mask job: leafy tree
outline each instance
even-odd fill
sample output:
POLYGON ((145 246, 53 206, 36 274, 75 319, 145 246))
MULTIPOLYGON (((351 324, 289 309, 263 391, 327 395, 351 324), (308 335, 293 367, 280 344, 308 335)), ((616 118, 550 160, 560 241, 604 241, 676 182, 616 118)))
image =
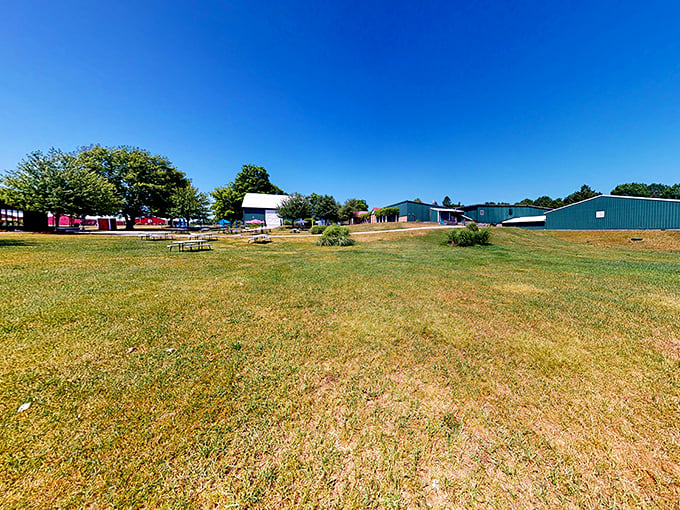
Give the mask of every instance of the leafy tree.
POLYGON ((309 201, 311 208, 311 216, 317 220, 321 219, 321 220, 334 222, 339 220, 339 215, 340 205, 331 195, 319 195, 314 193, 309 197, 309 201))
POLYGON ((422 203, 422 200, 420 198, 416 198, 412 201, 418 203, 422 203))
POLYGON ((443 207, 450 208, 452 207, 452 203, 450 198, 449 196, 445 196, 443 200, 442 205, 443 207))
POLYGON ((611 192, 612 195, 626 196, 643 197, 652 197, 651 191, 646 184, 638 183, 624 183, 616 186, 611 192))
POLYGON ((343 205, 340 209, 339 214, 340 220, 349 222, 353 221, 355 217, 355 213, 359 211, 364 211, 368 210, 368 206, 366 201, 362 199, 348 199, 343 205))
POLYGON ((172 201, 173 205, 168 212, 170 217, 175 218, 183 218, 187 220, 188 225, 192 219, 197 219, 205 223, 209 217, 210 211, 210 205, 209 200, 206 194, 199 192, 197 188, 190 185, 183 188, 177 189, 172 196, 172 201))
POLYGON ((76 157, 53 148, 45 154, 39 151, 33 152, 20 162, 16 170, 8 173, 0 179, 0 184, 3 188, 2 195, 7 202, 28 211, 51 212, 55 218, 55 226, 58 226, 59 219, 62 215, 81 216, 88 214, 110 214, 115 212, 120 204, 116 196, 114 186, 105 178, 80 165, 76 157))
POLYGON ((378 221, 384 221, 386 222, 391 221, 395 221, 398 219, 399 211, 399 207, 384 207, 386 208, 375 209, 374 213, 378 221))
POLYGON ((173 205, 172 198, 175 190, 189 186, 189 182, 184 173, 176 169, 166 157, 152 154, 143 149, 124 146, 113 148, 94 145, 81 149, 77 157, 80 164, 106 178, 113 184, 121 201, 120 213, 125 217, 127 230, 133 229, 135 218, 148 214, 166 216, 173 205))
POLYGON ((236 192, 231 185, 216 188, 211 194, 213 201, 212 206, 214 217, 217 219, 240 220, 243 216, 242 207, 243 196, 236 192))
POLYGON ((535 205, 534 201, 528 198, 526 198, 521 201, 516 204, 518 205, 535 205))
POLYGON ((226 186, 222 187, 217 187, 211 194, 214 200, 212 207, 216 218, 220 219, 239 220, 243 217, 242 202, 246 193, 254 193, 273 194, 280 195, 284 194, 282 189, 272 184, 269 179, 269 175, 265 168, 252 165, 243 165, 235 179, 226 186))
POLYGON ((277 214, 282 218, 291 220, 294 224, 295 220, 301 219, 310 216, 311 208, 309 201, 305 196, 297 193, 293 193, 284 200, 277 209, 277 214))
POLYGON ((595 191, 587 185, 584 184, 579 191, 572 193, 563 199, 564 205, 568 205, 601 195, 601 193, 595 191))
POLYGON ((680 199, 680 184, 675 184, 671 186, 667 186, 666 190, 665 190, 662 198, 671 199, 680 199))
POLYGON ((663 198, 667 191, 669 186, 659 183, 650 183, 648 187, 651 197, 656 198, 663 198))
POLYGON ((536 199, 532 204, 541 207, 553 207, 554 200, 551 197, 547 196, 541 196, 536 199))

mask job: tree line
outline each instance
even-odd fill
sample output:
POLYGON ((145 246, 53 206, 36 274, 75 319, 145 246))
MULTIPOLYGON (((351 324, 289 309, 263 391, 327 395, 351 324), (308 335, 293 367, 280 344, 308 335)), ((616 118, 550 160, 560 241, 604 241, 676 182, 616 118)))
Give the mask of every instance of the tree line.
MULTIPOLYGON (((618 185, 611 190, 610 195, 671 199, 680 199, 680 184, 669 185, 658 183, 645 184, 643 183, 626 183, 618 185)), ((589 185, 583 185, 581 189, 563 198, 557 198, 553 199, 548 196, 541 196, 534 200, 527 198, 518 203, 520 205, 533 205, 552 208, 557 208, 600 195, 602 194, 594 190, 589 185)))
POLYGON ((164 156, 156 155, 139 148, 123 146, 113 148, 93 145, 69 153, 53 148, 44 153, 40 151, 32 152, 20 162, 15 170, 7 172, 0 178, 0 200, 27 211, 50 212, 55 216, 55 226, 63 215, 82 217, 88 214, 97 215, 120 215, 124 217, 127 229, 133 229, 136 218, 149 215, 177 218, 207 218, 209 214, 209 201, 207 196, 197 190, 183 172, 179 170, 164 156))
MULTIPOLYGON (((243 165, 234 180, 210 193, 210 197, 193 186, 190 179, 167 158, 136 147, 122 146, 110 148, 99 145, 90 145, 69 153, 53 148, 46 152, 36 151, 29 154, 12 170, 0 175, 0 200, 28 211, 51 212, 57 219, 62 216, 82 217, 86 215, 120 215, 124 217, 127 229, 133 229, 136 218, 151 215, 175 218, 195 219, 206 223, 212 214, 216 220, 239 220, 243 218, 242 202, 246 193, 286 194, 282 189, 270 182, 269 173, 261 166, 243 165)), ((293 221, 308 218, 325 222, 352 221, 363 211, 362 220, 369 216, 367 201, 353 198, 341 205, 333 196, 313 193, 309 196, 293 193, 287 197, 277 210, 280 217, 293 221)), ((658 183, 626 183, 618 185, 611 191, 612 195, 674 199, 680 199, 680 184, 669 185, 658 183)), ((562 198, 552 198, 546 195, 534 199, 526 198, 517 205, 532 205, 550 208, 557 208, 601 195, 585 183, 580 189, 562 198)), ((459 207, 447 195, 441 204, 446 207, 459 207)), ((392 217, 394 212, 381 208, 379 216, 392 217)))
MULTIPOLYGON (((224 187, 218 187, 209 195, 199 192, 185 173, 176 168, 168 158, 139 148, 126 146, 112 147, 90 145, 68 153, 52 147, 47 152, 35 151, 27 155, 14 169, 0 176, 0 200, 27 211, 48 212, 54 214, 56 226, 61 216, 80 217, 87 215, 121 215, 125 218, 126 229, 133 229, 136 218, 147 216, 193 219, 205 222, 212 216, 216 219, 239 220, 243 218, 242 202, 246 193, 284 194, 283 190, 270 182, 268 172, 262 167, 244 164, 235 179, 224 187)), ((351 221, 356 212, 368 210, 366 200, 350 199, 341 205, 332 196, 313 193, 309 196, 293 194, 282 205, 279 212, 282 217, 294 220, 311 218, 328 222, 351 221)))
MULTIPOLYGON (((264 167, 251 165, 244 165, 233 181, 222 187, 217 187, 211 194, 213 201, 212 207, 216 219, 241 220, 243 216, 242 202, 246 193, 261 193, 279 195, 286 194, 282 189, 270 182, 270 176, 264 167)), ((279 217, 293 221, 304 219, 322 220, 326 222, 349 221, 355 217, 355 213, 368 210, 368 206, 365 200, 351 198, 341 205, 333 196, 314 193, 308 196, 297 193, 292 193, 285 199, 277 210, 279 217)))

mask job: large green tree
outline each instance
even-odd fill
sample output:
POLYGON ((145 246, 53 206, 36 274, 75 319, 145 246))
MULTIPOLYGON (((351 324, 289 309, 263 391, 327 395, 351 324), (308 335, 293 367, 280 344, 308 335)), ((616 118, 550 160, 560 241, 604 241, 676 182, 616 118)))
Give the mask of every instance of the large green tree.
POLYGON ((311 209, 311 215, 314 219, 334 222, 339 220, 339 216, 340 204, 335 200, 333 196, 327 195, 320 195, 313 193, 309 198, 311 209))
POLYGON ((352 198, 347 200, 342 206, 339 211, 340 220, 345 221, 352 222, 355 218, 355 213, 359 211, 364 211, 368 210, 368 206, 366 201, 362 199, 356 199, 352 198))
POLYGON ((601 193, 594 190, 589 186, 584 184, 580 189, 580 190, 573 193, 564 198, 563 201, 564 205, 567 205, 578 202, 601 195, 601 193))
POLYGON ((212 205, 214 214, 216 219, 240 220, 243 216, 242 203, 244 197, 246 193, 259 193, 280 195, 284 194, 283 190, 270 182, 268 173, 265 168, 252 165, 243 165, 233 182, 223 187, 217 187, 211 194, 214 200, 212 205))
POLYGON ((189 185, 183 188, 177 189, 172 195, 171 200, 173 204, 168 213, 171 218, 185 218, 188 225, 192 219, 197 219, 205 223, 209 217, 210 213, 210 203, 207 195, 198 191, 194 186, 189 185))
POLYGON ((59 219, 62 215, 81 216, 88 214, 113 214, 120 205, 115 188, 107 179, 79 163, 77 157, 53 148, 46 153, 38 151, 32 153, 19 163, 16 170, 9 172, 0 179, 1 193, 4 200, 27 211, 50 212, 55 216, 55 226, 58 226, 59 219))
POLYGON ((189 181, 183 172, 175 168, 166 157, 152 154, 144 149, 124 146, 112 148, 94 145, 81 149, 77 155, 80 164, 108 179, 114 186, 121 201, 120 213, 125 217, 126 229, 134 229, 135 218, 148 214, 167 216, 173 205, 172 198, 176 190, 189 186, 189 181))
POLYGON ((624 183, 616 186, 611 192, 612 195, 628 196, 641 197, 651 197, 652 195, 648 185, 641 183, 624 183))
POLYGON ((311 215, 311 207, 308 199, 304 196, 297 193, 293 193, 284 199, 276 211, 279 216, 284 219, 290 219, 293 223, 297 220, 306 218, 311 215))
POLYGON ((653 183, 649 184, 639 183, 624 183, 616 186, 611 192, 612 195, 659 198, 677 198, 678 184, 671 186, 660 183, 653 183))

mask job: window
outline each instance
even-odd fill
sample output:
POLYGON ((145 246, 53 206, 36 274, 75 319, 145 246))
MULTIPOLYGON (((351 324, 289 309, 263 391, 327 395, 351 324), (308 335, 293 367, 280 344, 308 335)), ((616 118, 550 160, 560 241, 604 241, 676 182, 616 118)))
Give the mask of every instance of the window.
POLYGON ((605 212, 604 210, 600 210, 595 212, 595 217, 598 218, 604 218, 605 216, 605 212))
POLYGON ((484 209, 480 209, 479 212, 479 216, 484 216, 484 209))
POLYGON ((509 208, 509 215, 513 215, 513 209, 511 208, 509 208))

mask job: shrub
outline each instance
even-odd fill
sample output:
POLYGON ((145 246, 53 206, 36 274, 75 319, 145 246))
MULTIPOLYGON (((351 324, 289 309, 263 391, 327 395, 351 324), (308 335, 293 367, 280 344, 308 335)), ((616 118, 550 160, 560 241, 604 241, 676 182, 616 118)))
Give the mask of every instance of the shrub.
POLYGON ((487 228, 480 229, 476 234, 476 240, 477 244, 483 245, 487 245, 490 244, 490 230, 487 226, 487 228))
POLYGON ((446 244, 449 244, 464 247, 478 245, 488 245, 490 238, 490 228, 479 229, 475 223, 471 223, 464 229, 458 229, 449 231, 446 235, 446 244))
POLYGON ((349 228, 338 225, 332 225, 325 229, 321 238, 315 244, 319 246, 350 246, 354 244, 354 240, 350 238, 349 228))
POLYGON ((315 225, 311 227, 311 234, 320 234, 324 232, 326 230, 327 226, 325 225, 315 225))
POLYGON ((283 223, 283 225, 288 226, 292 226, 292 224, 291 220, 284 220, 283 223))

